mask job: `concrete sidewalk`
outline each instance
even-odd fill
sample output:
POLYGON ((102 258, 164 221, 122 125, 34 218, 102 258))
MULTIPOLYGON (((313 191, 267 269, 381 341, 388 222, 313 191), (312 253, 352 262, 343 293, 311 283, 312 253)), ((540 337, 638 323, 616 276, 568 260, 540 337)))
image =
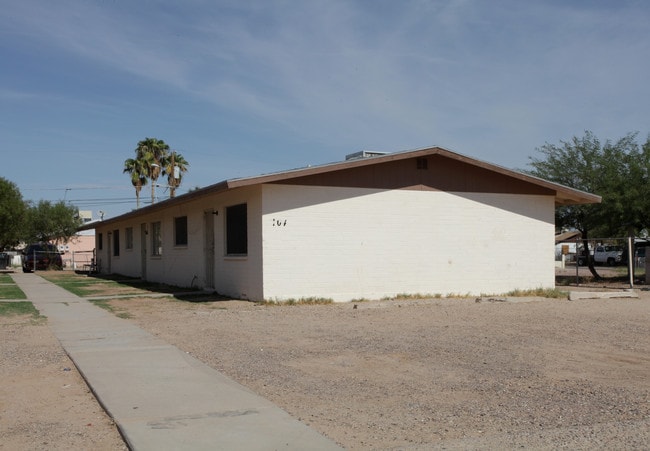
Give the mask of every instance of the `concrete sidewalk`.
POLYGON ((75 364, 101 404, 115 421, 129 446, 135 450, 339 450, 336 444, 290 416, 280 408, 184 352, 132 324, 45 280, 36 274, 15 273, 12 277, 41 314, 47 316, 47 323, 75 364))

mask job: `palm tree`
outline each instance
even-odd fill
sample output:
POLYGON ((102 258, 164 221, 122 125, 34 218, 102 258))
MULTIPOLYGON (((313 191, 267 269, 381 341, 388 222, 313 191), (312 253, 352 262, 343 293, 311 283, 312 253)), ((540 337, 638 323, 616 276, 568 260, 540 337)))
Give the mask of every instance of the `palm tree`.
POLYGON ((125 159, 123 173, 128 173, 130 176, 132 185, 134 186, 136 193, 136 208, 140 208, 140 193, 142 189, 147 183, 147 176, 146 169, 144 165, 142 160, 130 158, 126 160, 125 159))
POLYGON ((164 167, 164 171, 168 176, 168 185, 170 189, 170 198, 175 197, 175 192, 181 183, 183 173, 187 171, 189 164, 180 153, 173 151, 167 162, 168 164, 164 167))
POLYGON ((151 203, 153 204, 155 200, 155 188, 158 177, 163 173, 169 157, 169 146, 163 140, 159 140, 155 138, 146 138, 139 142, 135 150, 137 159, 142 161, 148 178, 151 180, 151 203))

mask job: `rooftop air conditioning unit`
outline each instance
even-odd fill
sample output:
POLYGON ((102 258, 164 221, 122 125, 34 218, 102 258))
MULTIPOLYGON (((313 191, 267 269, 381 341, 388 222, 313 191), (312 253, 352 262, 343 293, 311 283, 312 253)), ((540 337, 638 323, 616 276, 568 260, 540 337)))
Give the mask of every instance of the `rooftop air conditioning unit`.
POLYGON ((380 156, 382 156, 388 154, 388 152, 370 151, 364 150, 366 151, 362 151, 349 154, 345 157, 346 161, 351 160, 380 156))

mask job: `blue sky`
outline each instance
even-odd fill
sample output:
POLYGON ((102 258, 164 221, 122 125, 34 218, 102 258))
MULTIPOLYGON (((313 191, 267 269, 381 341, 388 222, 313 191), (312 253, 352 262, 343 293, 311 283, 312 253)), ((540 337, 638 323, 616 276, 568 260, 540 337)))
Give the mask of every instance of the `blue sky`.
POLYGON ((17 184, 26 200, 65 200, 85 210, 103 210, 108 218, 135 208, 134 190, 122 170, 124 159, 133 157, 136 143, 148 136, 164 140, 191 163, 179 193, 226 179, 342 160, 346 154, 362 150, 397 151, 439 145, 460 153, 511 168, 525 168, 538 147, 592 131, 602 140, 619 138, 632 131, 643 141, 650 131, 648 109, 650 102, 650 1, 404 0, 183 1, 125 0, 0 0, 0 144, 3 154, 0 176, 17 184))

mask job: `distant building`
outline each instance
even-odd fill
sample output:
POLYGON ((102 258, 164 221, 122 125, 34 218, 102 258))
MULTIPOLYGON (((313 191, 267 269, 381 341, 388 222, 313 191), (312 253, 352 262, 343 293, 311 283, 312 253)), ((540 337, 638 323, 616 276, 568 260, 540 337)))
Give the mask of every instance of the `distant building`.
MULTIPOLYGON (((65 268, 80 269, 89 264, 93 258, 95 245, 95 229, 89 229, 80 231, 65 244, 58 244, 58 248, 62 255, 63 264, 65 268)), ((84 225, 90 224, 93 220, 92 210, 79 210, 79 215, 82 220, 84 225)))

